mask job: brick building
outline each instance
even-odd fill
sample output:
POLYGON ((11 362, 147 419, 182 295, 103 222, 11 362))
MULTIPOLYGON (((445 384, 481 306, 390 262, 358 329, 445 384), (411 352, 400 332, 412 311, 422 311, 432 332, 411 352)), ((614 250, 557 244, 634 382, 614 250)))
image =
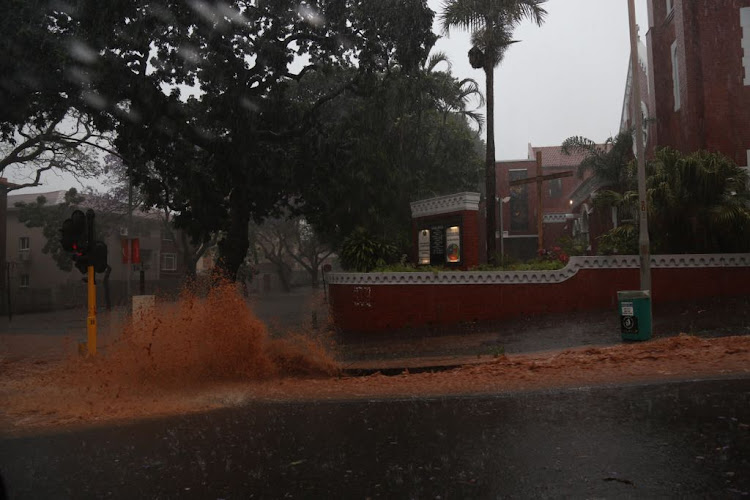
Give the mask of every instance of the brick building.
POLYGON ((561 236, 573 234, 574 218, 571 208, 571 196, 583 181, 577 175, 577 168, 584 156, 577 154, 567 155, 562 153, 560 146, 534 147, 529 143, 527 159, 496 162, 496 169, 498 206, 502 212, 497 225, 502 228, 496 235, 499 240, 498 250, 503 246, 506 254, 523 260, 535 257, 538 246, 538 233, 537 220, 539 207, 535 182, 510 188, 510 181, 537 176, 536 153, 542 152, 542 175, 573 172, 573 176, 545 181, 542 186, 543 246, 548 249, 556 245, 561 236))
POLYGON ((750 0, 648 0, 649 29, 647 35, 650 99, 649 108, 653 110, 656 121, 652 141, 656 146, 669 146, 686 153, 702 149, 721 152, 729 157, 739 166, 750 166, 750 0))
MULTIPOLYGON (((651 89, 649 81, 648 50, 639 37, 637 42, 638 60, 637 68, 633 68, 630 58, 628 58, 628 67, 623 100, 619 131, 623 132, 632 131, 635 127, 635 113, 640 112, 642 117, 642 131, 646 156, 650 157, 653 153, 655 147, 654 134, 656 123, 654 116, 654 107, 651 97, 651 89), (634 93, 635 78, 638 79, 641 97, 639 105, 635 102, 634 93)), ((604 210, 597 210, 592 199, 598 191, 609 187, 596 177, 588 176, 575 190, 570 196, 571 211, 575 217, 573 233, 578 242, 582 243, 587 253, 596 254, 598 245, 598 237, 618 225, 618 219, 616 209, 604 210)), ((637 154, 635 140, 633 146, 633 155, 637 154)))

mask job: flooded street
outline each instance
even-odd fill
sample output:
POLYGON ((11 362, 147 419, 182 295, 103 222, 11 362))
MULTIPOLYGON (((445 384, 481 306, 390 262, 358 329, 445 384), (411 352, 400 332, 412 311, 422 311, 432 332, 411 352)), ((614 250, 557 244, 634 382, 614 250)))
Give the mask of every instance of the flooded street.
MULTIPOLYGON (((703 333, 660 335, 648 342, 622 343, 610 329, 606 313, 580 318, 537 318, 496 330, 448 334, 417 332, 411 337, 390 333, 378 339, 347 337, 304 322, 321 303, 301 294, 284 303, 255 301, 250 308, 231 286, 202 298, 186 294, 177 303, 166 303, 132 324, 112 322, 103 327, 105 347, 94 360, 68 355, 59 327, 25 332, 21 325, 1 336, 8 349, 1 364, 0 467, 11 498, 176 497, 217 498, 342 496, 436 498, 481 498, 510 495, 542 497, 703 495, 740 496, 749 491, 750 337, 743 335, 743 322, 703 333), (508 355, 497 349, 508 344, 508 355)), ((704 315, 720 321, 721 308, 704 315)))
POLYGON ((0 448, 0 463, 11 498, 245 498, 322 497, 401 498, 588 497, 708 497, 743 498, 750 490, 750 379, 739 379, 534 392, 496 396, 418 397, 382 400, 255 403, 211 412, 61 431, 51 429, 38 435, 3 439, 0 448))

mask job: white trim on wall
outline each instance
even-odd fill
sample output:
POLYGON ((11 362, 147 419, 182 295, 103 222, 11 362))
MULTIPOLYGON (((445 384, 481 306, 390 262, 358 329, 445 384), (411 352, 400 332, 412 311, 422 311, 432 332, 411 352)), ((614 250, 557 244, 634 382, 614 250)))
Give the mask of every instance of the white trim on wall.
POLYGON ((742 7, 740 10, 740 22, 743 34, 743 37, 741 42, 741 46, 744 52, 742 61, 744 70, 744 85, 750 86, 750 7, 742 7))
MULTIPOLYGON (((362 285, 366 286, 389 285, 423 285, 512 284, 547 283, 560 283, 569 279, 582 269, 638 269, 641 261, 637 255, 615 255, 613 256, 572 256, 567 265, 562 269, 550 271, 471 271, 360 273, 330 273, 326 275, 326 280, 329 285, 362 285)), ((671 269, 676 268, 745 267, 750 267, 750 254, 680 254, 676 255, 651 255, 651 268, 671 269)))
POLYGON ((479 207, 480 193, 464 192, 451 195, 437 197, 425 200, 416 201, 411 203, 412 218, 416 218, 455 212, 464 211, 478 211, 479 207))
POLYGON ((672 66, 673 93, 674 103, 674 110, 678 111, 681 106, 679 67, 677 44, 676 40, 672 44, 670 50, 672 66))

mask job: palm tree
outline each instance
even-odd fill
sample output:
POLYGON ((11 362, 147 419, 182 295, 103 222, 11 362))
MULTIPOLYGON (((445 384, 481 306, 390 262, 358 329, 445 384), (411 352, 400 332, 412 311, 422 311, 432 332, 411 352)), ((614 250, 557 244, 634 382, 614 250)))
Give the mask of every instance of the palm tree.
POLYGON ((747 252, 750 248, 750 190, 748 186, 748 174, 722 154, 700 151, 687 155, 668 148, 658 149, 648 166, 647 191, 649 202, 649 223, 655 236, 656 244, 663 253, 700 252, 747 252))
POLYGON ((547 12, 541 6, 547 0, 446 0, 443 5, 443 12, 441 18, 444 33, 448 36, 451 27, 471 31, 472 48, 469 52, 469 59, 473 68, 484 70, 486 79, 487 129, 485 175, 487 220, 487 257, 490 262, 494 262, 496 250, 495 230, 496 226, 495 215, 496 208, 495 197, 496 189, 494 133, 494 69, 502 60, 506 49, 516 41, 512 40, 513 29, 524 19, 529 19, 541 26, 547 12))
POLYGON ((587 173, 591 173, 597 188, 607 188, 620 194, 632 188, 633 180, 628 167, 634 157, 632 131, 626 130, 613 137, 608 138, 602 146, 587 138, 579 136, 570 137, 563 142, 561 149, 564 154, 569 155, 576 153, 583 154, 584 158, 579 165, 577 173, 579 178, 583 179, 587 173))
POLYGON ((485 104, 484 97, 480 92, 478 83, 474 79, 468 78, 460 80, 455 79, 451 72, 451 62, 445 53, 441 51, 433 52, 424 62, 422 66, 422 74, 427 84, 426 93, 434 100, 434 107, 443 115, 444 123, 450 115, 459 115, 476 125, 481 132, 484 122, 484 117, 474 109, 469 109, 470 104, 476 99, 479 108, 485 104), (442 64, 448 67, 444 70, 437 68, 442 64))

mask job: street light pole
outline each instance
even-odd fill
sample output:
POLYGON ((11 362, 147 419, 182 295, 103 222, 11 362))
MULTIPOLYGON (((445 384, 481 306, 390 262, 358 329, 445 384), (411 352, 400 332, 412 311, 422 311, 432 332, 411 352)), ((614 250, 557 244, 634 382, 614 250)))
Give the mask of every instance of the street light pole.
POLYGON ((510 200, 510 196, 499 199, 501 198, 496 198, 498 202, 497 204, 499 208, 499 213, 500 235, 500 252, 501 260, 500 265, 504 267, 504 236, 503 213, 503 204, 508 202, 510 200))
POLYGON ((638 71, 639 65, 637 42, 637 29, 635 19, 635 13, 634 0, 628 0, 628 8, 630 31, 631 59, 631 73, 633 93, 633 113, 635 117, 635 134, 636 153, 638 165, 637 173, 639 200, 639 241, 640 275, 641 290, 651 290, 650 256, 647 210, 648 206, 646 192, 645 161, 645 156, 643 140, 643 118, 641 108, 641 91, 638 71))

